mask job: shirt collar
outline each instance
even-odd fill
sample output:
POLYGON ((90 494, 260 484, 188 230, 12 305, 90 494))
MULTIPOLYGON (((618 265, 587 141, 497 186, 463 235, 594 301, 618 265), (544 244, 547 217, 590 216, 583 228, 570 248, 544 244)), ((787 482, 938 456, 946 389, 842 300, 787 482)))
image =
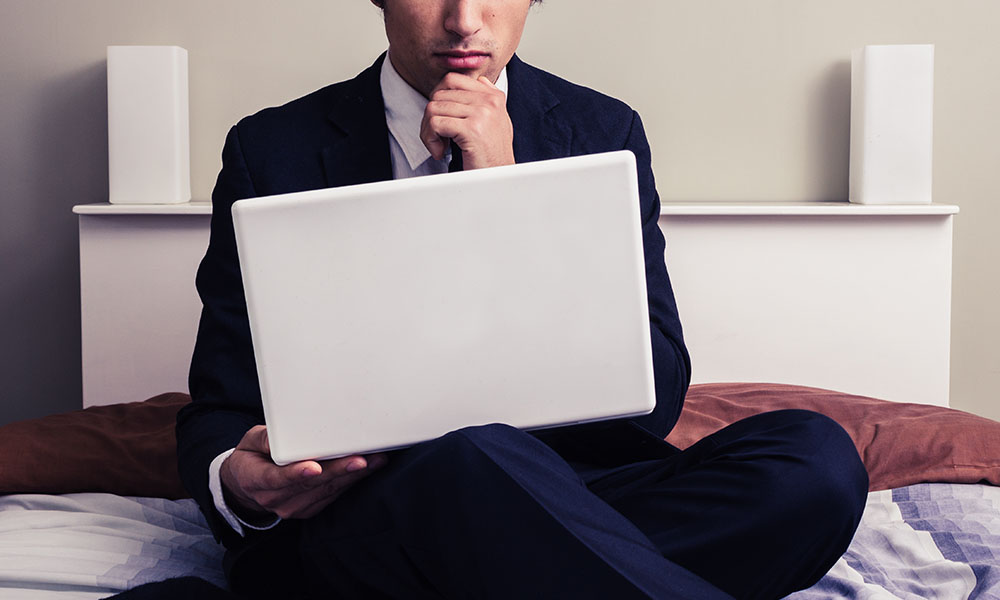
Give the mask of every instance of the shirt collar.
MULTIPOLYGON (((415 170, 432 156, 419 137, 420 127, 428 100, 419 92, 410 86, 398 73, 387 56, 383 62, 380 77, 380 82, 384 101, 386 120, 389 131, 402 150, 411 169, 415 170)), ((507 68, 501 70, 495 85, 506 95, 508 90, 507 68)), ((450 151, 445 158, 450 158, 450 151)))

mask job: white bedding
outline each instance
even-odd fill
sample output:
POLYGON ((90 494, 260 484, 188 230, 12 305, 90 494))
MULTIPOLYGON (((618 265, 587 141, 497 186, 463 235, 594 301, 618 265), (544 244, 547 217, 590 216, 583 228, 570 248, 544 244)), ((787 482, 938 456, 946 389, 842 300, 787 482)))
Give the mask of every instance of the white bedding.
POLYGON ((215 543, 194 500, 173 501, 156 498, 130 498, 108 494, 86 493, 62 495, 13 495, 0 497, 0 598, 12 600, 46 598, 91 600, 105 597, 148 582, 186 575, 195 575, 225 587, 221 564, 223 548, 215 543))
MULTIPOLYGON (((215 543, 193 500, 172 501, 154 498, 129 498, 105 494, 73 494, 61 496, 41 495, 0 495, 0 599, 98 599, 146 583, 190 574, 225 587, 221 569, 222 547, 215 543)), ((1000 599, 1000 488, 984 485, 922 484, 870 494, 862 523, 847 553, 815 587, 792 595, 789 600, 821 600, 843 598, 862 600, 975 600, 1000 599)))
POLYGON ((861 525, 846 553, 816 586, 790 596, 788 600, 826 600, 832 598, 864 600, 1000 600, 1000 486, 935 483, 915 485, 896 489, 870 493, 861 525))

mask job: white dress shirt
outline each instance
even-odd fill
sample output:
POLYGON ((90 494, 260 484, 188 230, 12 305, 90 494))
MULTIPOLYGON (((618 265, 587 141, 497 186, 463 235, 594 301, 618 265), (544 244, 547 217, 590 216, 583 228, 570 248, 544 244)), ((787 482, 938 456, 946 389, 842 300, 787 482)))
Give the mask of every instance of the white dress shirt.
MULTIPOLYGON (((451 157, 450 147, 442 160, 435 160, 419 137, 421 124, 428 100, 401 77, 387 57, 383 62, 380 74, 380 82, 385 108, 385 115, 389 133, 389 142, 394 179, 442 173, 447 172, 451 157)), ((271 529, 280 522, 280 517, 263 526, 255 526, 239 518, 225 503, 221 481, 220 471, 222 463, 235 450, 231 449, 222 453, 213 460, 209 469, 209 486, 216 508, 226 521, 240 536, 245 536, 244 527, 259 530, 271 529)), ((495 84, 506 96, 508 89, 507 72, 504 67, 495 84)))
MULTIPOLYGON (((428 101, 422 94, 410 86, 397 72, 388 59, 383 62, 380 77, 380 81, 385 107, 386 120, 389 131, 389 139, 394 179, 447 172, 451 157, 450 147, 446 151, 446 156, 441 160, 435 160, 420 138, 420 128, 428 101)), ((495 84, 506 96, 508 88, 506 68, 499 75, 495 84)))

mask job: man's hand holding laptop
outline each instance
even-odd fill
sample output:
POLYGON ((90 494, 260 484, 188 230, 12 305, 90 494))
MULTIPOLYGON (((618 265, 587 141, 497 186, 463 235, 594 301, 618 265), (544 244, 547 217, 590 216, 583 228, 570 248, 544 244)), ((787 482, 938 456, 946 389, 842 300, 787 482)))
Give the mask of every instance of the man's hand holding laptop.
POLYGON ((255 426, 247 432, 230 457, 223 463, 220 474, 227 496, 227 505, 233 508, 240 507, 240 517, 250 523, 272 521, 275 515, 281 518, 308 518, 319 513, 352 485, 384 465, 388 461, 384 454, 361 456, 356 455, 324 461, 303 461, 283 466, 276 465, 271 459, 266 426, 255 426))

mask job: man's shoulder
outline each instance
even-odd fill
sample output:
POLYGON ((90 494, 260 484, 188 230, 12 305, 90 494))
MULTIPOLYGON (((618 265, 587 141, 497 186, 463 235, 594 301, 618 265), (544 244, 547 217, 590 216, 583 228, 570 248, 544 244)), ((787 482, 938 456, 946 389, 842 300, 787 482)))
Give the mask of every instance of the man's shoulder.
POLYGON ((534 78, 557 97, 561 103, 567 104, 573 108, 596 109, 618 113, 633 113, 632 108, 623 101, 588 87, 573 82, 522 61, 518 61, 516 68, 526 74, 534 78))
POLYGON ((517 59, 510 66, 511 94, 522 94, 515 102, 519 106, 530 104, 547 115, 544 122, 553 123, 559 130, 568 131, 572 143, 571 152, 580 154, 600 152, 622 148, 631 134, 637 120, 635 111, 625 102, 593 89, 570 81, 517 59))

